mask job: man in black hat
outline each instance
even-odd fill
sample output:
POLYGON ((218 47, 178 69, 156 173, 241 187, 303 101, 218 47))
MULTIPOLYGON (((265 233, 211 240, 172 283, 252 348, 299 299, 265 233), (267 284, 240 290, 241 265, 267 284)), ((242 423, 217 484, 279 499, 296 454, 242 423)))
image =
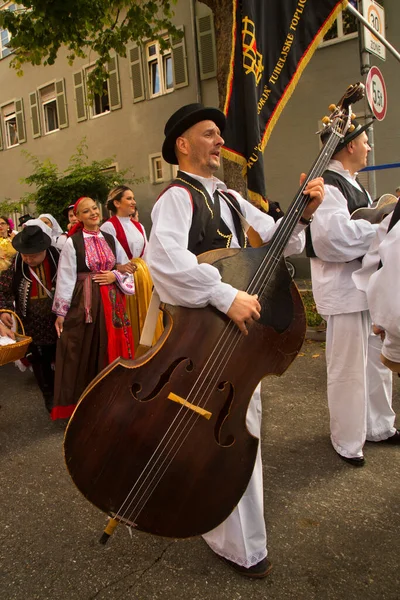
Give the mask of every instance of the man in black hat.
MULTIPOLYGON (((171 304, 198 308, 210 304, 230 317, 243 333, 247 333, 246 323, 259 318, 261 309, 257 296, 236 289, 222 281, 219 271, 212 265, 198 263, 196 256, 208 250, 227 247, 245 247, 247 241, 237 209, 265 242, 271 238, 279 224, 245 200, 236 192, 227 188, 214 174, 220 166, 221 149, 223 142, 221 135, 225 125, 225 115, 216 108, 206 108, 199 104, 192 104, 183 107, 171 116, 165 127, 165 139, 162 151, 164 159, 171 164, 180 164, 177 177, 160 196, 152 212, 153 225, 146 256, 155 286, 162 300, 171 304)), ((263 491, 261 453, 259 449, 255 467, 246 491, 235 510, 222 524, 203 537, 216 554, 243 576, 264 578, 272 568, 267 558, 266 535, 263 508, 263 491)), ((288 253, 300 253, 304 245, 304 228, 323 198, 323 180, 319 179, 308 184, 305 193, 312 197, 302 217, 303 223, 297 225, 288 246, 288 253)), ((246 420, 249 431, 256 437, 260 437, 261 415, 260 387, 258 386, 250 402, 246 420)))
POLYGON ((69 231, 72 226, 78 222, 78 220, 74 212, 74 204, 71 204, 62 211, 63 214, 66 219, 68 219, 67 232, 69 231))
POLYGON ((12 319, 9 313, 1 312, 2 308, 15 310, 20 317, 24 325, 26 335, 31 336, 33 340, 28 349, 27 356, 31 364, 35 377, 44 397, 46 407, 48 411, 52 409, 54 385, 54 371, 52 367, 55 357, 57 336, 54 324, 56 316, 52 311, 52 300, 56 277, 59 254, 58 250, 51 246, 51 238, 37 226, 26 227, 12 239, 12 243, 17 252, 12 264, 7 270, 3 271, 0 277, 0 319, 5 326, 12 327, 12 319))
POLYGON ((363 219, 351 220, 353 210, 370 205, 370 197, 357 178, 357 172, 367 165, 367 156, 370 149, 366 130, 370 123, 363 125, 354 120, 354 130, 349 132, 339 144, 323 176, 325 183, 325 200, 310 226, 312 246, 308 245, 310 250, 313 293, 318 311, 327 322, 326 348, 328 399, 332 445, 341 458, 353 466, 359 467, 365 464, 363 449, 366 440, 375 442, 400 443, 400 434, 394 426, 395 415, 391 406, 391 372, 380 363, 381 339, 372 334, 366 294, 357 288, 352 278, 352 273, 361 267, 360 260, 368 250, 378 227, 363 219))
POLYGON ((20 228, 21 226, 22 228, 24 224, 25 226, 25 223, 34 218, 29 214, 24 214, 26 215, 22 215, 18 220, 20 228))

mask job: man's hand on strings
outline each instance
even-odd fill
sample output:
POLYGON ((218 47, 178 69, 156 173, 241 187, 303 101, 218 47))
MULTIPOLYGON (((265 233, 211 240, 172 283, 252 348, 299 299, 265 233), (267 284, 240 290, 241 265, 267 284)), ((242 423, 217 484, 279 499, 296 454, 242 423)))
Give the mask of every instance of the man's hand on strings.
MULTIPOLYGON (((314 213, 322 202, 324 197, 324 181, 322 177, 320 177, 313 180, 309 181, 304 190, 304 194, 309 196, 310 200, 307 206, 302 215, 303 218, 308 220, 311 219, 314 213)), ((300 185, 303 185, 307 175, 303 172, 300 177, 300 185)))
POLYGON ((227 314, 227 315, 239 328, 244 335, 249 334, 246 325, 253 320, 258 320, 260 316, 261 307, 258 301, 258 295, 251 295, 243 291, 238 291, 236 296, 227 314))

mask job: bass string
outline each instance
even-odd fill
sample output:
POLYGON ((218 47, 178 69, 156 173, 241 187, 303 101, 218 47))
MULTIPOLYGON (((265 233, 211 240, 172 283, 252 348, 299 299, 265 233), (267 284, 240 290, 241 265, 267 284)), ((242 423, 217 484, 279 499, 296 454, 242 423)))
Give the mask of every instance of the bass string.
POLYGON ((190 434, 198 419, 203 418, 191 410, 187 415, 184 427, 176 430, 177 435, 174 440, 172 436, 167 442, 174 442, 168 449, 167 445, 163 448, 164 456, 159 455, 157 458, 158 462, 153 465, 149 471, 146 478, 147 480, 152 474, 152 478, 147 483, 147 487, 142 492, 139 498, 136 498, 140 492, 143 485, 136 492, 130 501, 125 514, 131 509, 131 512, 128 520, 134 522, 139 516, 151 495, 161 480, 178 453, 184 443, 190 434), (157 467, 155 472, 151 473, 151 470, 157 467), (135 501, 136 499, 136 504, 132 506, 135 501), (161 463, 158 460, 163 459, 161 463))
MULTIPOLYGON (((127 519, 126 515, 147 481, 147 486, 144 490, 138 502, 142 501, 144 496, 147 492, 147 500, 150 495, 149 488, 151 485, 153 490, 159 482, 179 450, 187 438, 197 419, 201 417, 193 411, 189 411, 182 405, 177 415, 150 458, 138 478, 134 484, 117 513, 121 517, 127 519), (180 423, 177 424, 171 436, 167 439, 167 435, 174 424, 179 415, 181 415, 180 423), (155 479, 166 462, 170 457, 170 461, 156 481, 155 479), (179 442, 181 442, 171 458, 171 453, 179 442), (182 437, 193 420, 194 421, 183 439, 182 437), (149 482, 147 480, 152 474, 152 478, 149 482), (140 488, 137 487, 141 480, 140 488), (158 470, 152 473, 156 467, 158 470), (160 446, 165 442, 164 447, 160 446)), ((214 388, 219 375, 218 373, 214 373, 215 381, 208 381, 207 387, 209 390, 214 388)), ((232 330, 234 336, 241 337, 241 332, 235 333, 236 325, 232 330)), ((230 358, 225 351, 225 365, 230 358)), ((201 391, 197 391, 195 396, 199 395, 201 391)), ((205 406, 208 401, 207 397, 204 402, 205 406)), ((230 329, 231 322, 227 325, 230 329)), ((203 393, 203 395, 207 392, 207 388, 203 393)), ((138 517, 137 513, 134 518, 138 517)))
MULTIPOLYGON (((324 147, 325 151, 321 156, 321 161, 317 160, 309 175, 306 179, 300 191, 298 202, 293 203, 291 212, 286 219, 287 223, 286 228, 277 235, 275 239, 275 246, 278 247, 284 242, 284 238, 291 235, 292 230, 298 219, 298 214, 302 212, 309 201, 306 196, 302 196, 303 191, 308 182, 324 170, 339 140, 338 137, 332 134, 324 147)), ((209 369, 209 373, 213 373, 215 381, 209 380, 203 393, 198 386, 193 386, 192 389, 197 389, 192 404, 196 400, 196 396, 201 396, 204 400, 204 404, 199 403, 198 406, 206 406, 210 396, 204 398, 208 391, 214 388, 215 384, 233 352, 240 338, 241 334, 234 335, 230 347, 227 352, 225 346, 230 338, 226 334, 227 327, 221 336, 223 342, 222 346, 217 353, 213 352, 198 377, 197 384, 203 374, 203 380, 206 381, 204 377, 205 370, 211 360, 213 363, 209 369), (219 372, 213 371, 214 367, 218 360, 220 352, 225 352, 223 360, 218 362, 219 372)), ((162 477, 193 428, 194 423, 171 458, 171 453, 189 426, 191 420, 196 421, 199 417, 192 412, 182 429, 181 424, 185 418, 185 414, 182 415, 181 422, 167 441, 167 443, 163 450, 168 452, 152 479, 150 483, 154 491, 162 477), (155 482, 155 478, 170 456, 170 461, 159 478, 155 482), (173 445, 168 450, 167 446, 173 441, 173 445), (179 434, 174 441, 174 434, 179 434)), ((275 248, 272 248, 271 251, 263 261, 248 289, 257 289, 257 285, 261 285, 260 289, 261 293, 265 288, 271 275, 275 269, 279 259, 272 256, 275 248)), ((155 467, 160 459, 160 453, 156 461, 149 471, 137 493, 138 493, 155 467)), ((159 445, 165 440, 169 430, 168 429, 159 445)), ((147 499, 151 493, 148 486, 144 493, 148 492, 147 499)), ((145 467, 140 478, 149 465, 150 461, 145 467)), ((158 446, 152 455, 154 456, 159 448, 158 446)), ((135 496, 128 507, 129 508, 135 498, 135 496)), ((184 407, 182 407, 179 412, 181 413, 184 407)), ((143 500, 143 497, 138 501, 143 500)))
POLYGON ((321 154, 317 159, 304 183, 301 188, 297 198, 293 203, 288 213, 283 217, 284 221, 278 229, 269 247, 266 255, 250 283, 247 289, 248 293, 262 295, 282 255, 276 256, 278 249, 285 247, 294 228, 301 214, 307 205, 308 199, 303 192, 309 180, 313 179, 323 173, 327 166, 335 148, 339 142, 339 138, 334 132, 327 141, 321 154))

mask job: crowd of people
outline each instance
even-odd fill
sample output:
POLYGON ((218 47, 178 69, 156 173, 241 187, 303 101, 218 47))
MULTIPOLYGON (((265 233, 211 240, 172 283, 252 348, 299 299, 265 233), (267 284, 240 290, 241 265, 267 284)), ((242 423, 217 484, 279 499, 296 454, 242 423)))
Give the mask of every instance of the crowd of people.
MULTIPOLYGON (((138 270, 134 260, 142 260, 141 273, 146 282, 146 300, 137 303, 145 314, 152 285, 146 263, 139 257, 143 254, 147 238, 143 227, 134 217, 137 211, 132 191, 125 186, 122 192, 130 198, 123 218, 141 238, 118 241, 121 236, 118 227, 110 229, 107 222, 103 225, 104 231, 100 229, 100 211, 95 201, 87 197, 80 197, 75 204, 66 207, 64 214, 68 221, 67 232, 63 231, 55 218, 49 214, 42 214, 37 218, 24 218, 21 233, 13 231, 7 219, 0 218, 5 224, 0 226, 7 234, 6 239, 9 257, 0 274, 0 335, 15 340, 13 315, 9 311, 15 311, 23 323, 26 335, 33 338, 23 362, 31 367, 52 419, 68 419, 72 414, 82 392, 94 377, 106 366, 118 357, 133 359, 135 350, 133 329, 139 338, 144 316, 129 305, 127 299, 135 295, 134 273, 138 270)), ((120 189, 110 190, 109 203, 113 202, 120 189)))
MULTIPOLYGON (((152 228, 149 240, 138 219, 133 190, 122 185, 110 191, 107 207, 113 216, 100 226, 99 208, 91 198, 83 197, 65 209, 70 229, 63 233, 50 214, 28 221, 16 236, 6 218, 0 218, 0 232, 6 231, 16 256, 0 276, 0 334, 13 335, 9 330, 12 324, 9 313, 1 313, 1 308, 14 308, 24 321, 27 334, 33 338, 27 355, 52 418, 69 418, 83 390, 102 368, 119 356, 132 359, 148 306, 153 281, 162 302, 196 309, 210 305, 231 319, 245 336, 262 311, 258 296, 224 283, 217 267, 197 260, 199 254, 213 249, 246 247, 248 243, 244 220, 258 233, 263 243, 268 242, 281 225, 280 214, 272 216, 255 207, 214 176, 220 165, 225 117, 221 111, 192 103, 177 110, 167 121, 162 151, 164 160, 179 167, 177 176, 156 201, 152 213, 152 228)), ((379 225, 350 218, 354 209, 371 204, 369 195, 357 180, 357 171, 366 165, 369 148, 366 127, 354 122, 355 128, 340 142, 324 176, 308 182, 304 192, 310 199, 288 242, 285 254, 301 253, 306 243, 311 260, 312 283, 317 309, 327 322, 326 356, 327 364, 327 391, 332 445, 338 456, 352 466, 364 466, 364 442, 400 444, 400 436, 392 407, 392 371, 400 371, 400 333, 396 269, 400 238, 399 207, 379 225), (394 294, 379 294, 381 288, 392 289, 394 294)), ((219 557, 243 576, 263 578, 271 571, 264 518, 261 452, 259 447, 253 472, 247 488, 231 515, 214 530, 203 535, 206 542, 219 557)), ((249 403, 245 422, 250 433, 259 439, 261 428, 261 397, 258 385, 249 403)), ((159 318, 155 339, 163 329, 159 318)))

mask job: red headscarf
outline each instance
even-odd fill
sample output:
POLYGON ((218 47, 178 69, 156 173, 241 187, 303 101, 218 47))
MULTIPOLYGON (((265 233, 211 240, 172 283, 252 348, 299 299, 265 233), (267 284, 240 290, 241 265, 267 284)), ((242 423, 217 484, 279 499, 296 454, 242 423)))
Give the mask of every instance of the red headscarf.
MULTIPOLYGON (((74 224, 69 231, 66 237, 70 237, 78 231, 82 230, 83 228, 83 223, 79 221, 77 222, 79 223, 74 224)), ((84 197, 80 197, 75 203, 73 207, 73 211, 75 216, 76 216, 79 203, 83 200, 89 198, 85 196, 84 197)))

